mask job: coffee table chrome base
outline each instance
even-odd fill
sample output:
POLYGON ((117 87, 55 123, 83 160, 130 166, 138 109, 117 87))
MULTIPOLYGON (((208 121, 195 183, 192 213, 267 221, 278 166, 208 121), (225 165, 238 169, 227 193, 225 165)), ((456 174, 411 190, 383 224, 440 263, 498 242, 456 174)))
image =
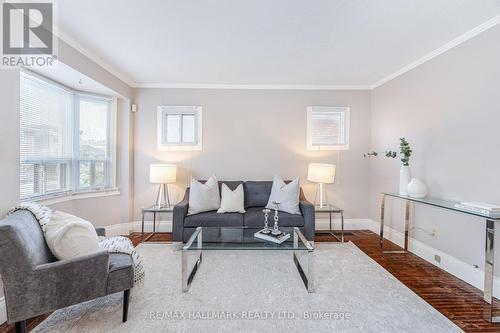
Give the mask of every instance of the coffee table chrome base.
POLYGON ((298 228, 295 226, 293 237, 294 245, 294 249, 299 249, 299 240, 306 246, 307 250, 307 276, 304 271, 298 257, 298 251, 296 250, 293 251, 293 259, 295 264, 307 290, 310 294, 314 292, 313 271, 313 249, 309 242, 305 238, 302 233, 300 233, 298 228))
MULTIPOLYGON (((183 247, 181 253, 181 268, 182 292, 188 292, 195 276, 201 265, 203 255, 202 238, 202 228, 198 227, 189 240, 183 247), (193 251, 188 249, 190 248, 195 240, 197 240, 197 248, 199 252, 198 257, 192 269, 188 270, 188 253, 193 251)), ((294 243, 293 260, 301 278, 308 292, 313 293, 314 292, 313 271, 313 252, 314 248, 312 246, 305 238, 298 228, 295 227, 293 236, 294 243), (299 241, 305 245, 307 249, 307 275, 299 259, 298 253, 299 245, 299 241)))
POLYGON ((202 259, 202 231, 201 227, 198 227, 184 247, 182 249, 181 254, 182 268, 181 266, 182 289, 183 293, 188 291, 195 276, 198 270, 201 265, 202 259), (187 249, 191 246, 195 239, 197 239, 197 244, 199 251, 198 257, 192 269, 188 275, 188 251, 187 249))

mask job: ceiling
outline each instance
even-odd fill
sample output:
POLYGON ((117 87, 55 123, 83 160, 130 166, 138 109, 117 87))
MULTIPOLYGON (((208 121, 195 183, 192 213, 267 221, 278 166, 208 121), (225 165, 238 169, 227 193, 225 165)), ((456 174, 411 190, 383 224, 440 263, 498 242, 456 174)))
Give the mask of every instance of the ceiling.
POLYGON ((500 14, 500 0, 276 0, 147 0, 66 0, 58 2, 58 23, 61 37, 76 48, 89 55, 96 61, 132 86, 161 86, 262 85, 332 87, 370 87, 453 40, 500 14))

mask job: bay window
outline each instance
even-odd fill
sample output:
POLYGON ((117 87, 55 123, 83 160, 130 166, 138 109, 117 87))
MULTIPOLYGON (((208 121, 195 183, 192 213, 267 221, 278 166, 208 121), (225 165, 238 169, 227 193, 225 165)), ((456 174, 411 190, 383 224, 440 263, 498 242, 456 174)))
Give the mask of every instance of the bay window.
POLYGON ((115 187, 115 103, 113 98, 76 91, 34 74, 22 72, 20 80, 20 200, 38 200, 54 196, 69 195, 81 192, 106 190, 115 187))

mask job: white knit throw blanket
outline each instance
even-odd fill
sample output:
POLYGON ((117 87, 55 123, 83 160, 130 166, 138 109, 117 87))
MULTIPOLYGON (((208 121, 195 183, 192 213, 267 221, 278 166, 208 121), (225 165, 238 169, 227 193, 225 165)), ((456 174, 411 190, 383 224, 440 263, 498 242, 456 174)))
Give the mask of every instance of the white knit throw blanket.
MULTIPOLYGON (((134 248, 132 242, 126 237, 117 236, 115 237, 99 237, 99 246, 101 250, 105 250, 110 253, 122 253, 130 255, 132 257, 134 265, 134 283, 139 283, 143 282, 145 275, 145 271, 140 257, 134 248)), ((45 236, 47 224, 50 223, 52 212, 51 208, 32 202, 23 202, 25 203, 20 203, 12 208, 8 213, 8 216, 19 210, 26 210, 32 213, 42 229, 45 236)))

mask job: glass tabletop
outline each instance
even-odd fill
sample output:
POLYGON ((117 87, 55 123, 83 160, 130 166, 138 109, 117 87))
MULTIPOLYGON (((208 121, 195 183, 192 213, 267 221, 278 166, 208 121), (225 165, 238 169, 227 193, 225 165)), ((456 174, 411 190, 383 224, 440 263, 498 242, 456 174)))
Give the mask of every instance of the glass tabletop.
POLYGON ((415 202, 433 206, 458 212, 476 216, 495 220, 500 219, 500 213, 485 213, 473 211, 457 207, 458 204, 459 206, 461 202, 432 197, 418 198, 414 198, 409 196, 403 195, 396 193, 383 193, 384 195, 392 197, 400 198, 405 200, 409 200, 415 202))
POLYGON ((172 212, 174 208, 173 204, 169 207, 159 207, 155 205, 153 205, 142 209, 143 212, 155 212, 159 213, 164 212, 172 212))
MULTIPOLYGON (((262 250, 295 250, 312 251, 315 249, 298 228, 294 228, 292 233, 290 231, 290 238, 280 244, 252 237, 245 237, 244 242, 224 242, 226 241, 218 242, 205 241, 203 237, 203 232, 214 228, 206 227, 198 227, 184 246, 182 250, 262 250)), ((233 228, 236 230, 246 230, 242 228, 233 228)), ((231 228, 223 228, 227 230, 231 228)))
POLYGON ((314 207, 316 212, 341 212, 344 210, 332 204, 327 203, 327 204, 322 205, 324 206, 316 205, 314 207))

